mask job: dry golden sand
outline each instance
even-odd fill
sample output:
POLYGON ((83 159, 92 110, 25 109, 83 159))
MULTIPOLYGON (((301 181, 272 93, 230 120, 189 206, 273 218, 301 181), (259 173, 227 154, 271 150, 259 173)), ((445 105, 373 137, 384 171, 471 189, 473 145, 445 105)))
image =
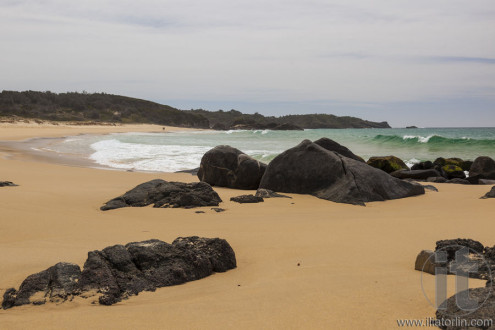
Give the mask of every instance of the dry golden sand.
MULTIPOLYGON (((186 174, 157 174, 115 171, 66 166, 1 157, 0 162, 0 180, 13 181, 21 186, 0 188, 0 296, 9 287, 18 287, 25 277, 61 261, 83 264, 88 251, 116 244, 155 238, 170 242, 178 236, 194 235, 226 238, 236 253, 238 264, 237 269, 179 286, 158 289, 152 293, 142 293, 112 307, 93 305, 83 298, 56 305, 26 306, 0 311, 0 329, 89 329, 114 329, 261 328, 305 328, 382 329, 397 328, 396 319, 421 319, 434 316, 435 311, 424 298, 420 283, 421 273, 414 270, 414 262, 419 250, 434 248, 435 240, 467 236, 493 246, 495 200, 479 200, 491 187, 436 184, 440 192, 428 192, 423 196, 392 201, 371 203, 364 207, 334 203, 303 195, 291 195, 293 199, 267 199, 264 203, 241 205, 230 202, 228 198, 247 192, 221 188, 214 188, 225 202, 220 205, 227 211, 218 214, 206 207, 203 214, 196 214, 194 210, 176 209, 128 208, 104 212, 98 210, 102 203, 145 181, 156 178, 180 181, 196 181, 196 177, 186 174)), ((114 132, 114 127, 89 128, 85 127, 9 127, 0 127, 0 140, 44 136, 60 136, 72 134, 114 132)), ((430 275, 427 293, 433 295, 430 275)), ((137 126, 117 128, 135 131, 137 126)))

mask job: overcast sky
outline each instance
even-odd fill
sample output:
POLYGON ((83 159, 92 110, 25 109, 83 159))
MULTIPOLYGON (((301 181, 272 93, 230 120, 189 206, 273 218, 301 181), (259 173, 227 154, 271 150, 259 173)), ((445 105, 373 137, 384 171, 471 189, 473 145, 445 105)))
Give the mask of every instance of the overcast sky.
POLYGON ((233 108, 248 113, 259 112, 266 115, 281 115, 291 113, 327 113, 356 116, 375 121, 388 121, 394 128, 406 125, 429 126, 495 126, 495 0, 373 0, 300 1, 286 0, 212 0, 152 0, 18 1, 0 0, 0 90, 32 90, 105 92, 152 100, 183 109, 197 108, 229 110, 233 108))

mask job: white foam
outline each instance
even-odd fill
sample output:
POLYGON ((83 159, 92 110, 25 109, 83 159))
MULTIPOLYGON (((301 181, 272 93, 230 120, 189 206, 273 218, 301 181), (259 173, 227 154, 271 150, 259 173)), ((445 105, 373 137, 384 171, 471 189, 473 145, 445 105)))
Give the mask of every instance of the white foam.
POLYGON ((80 138, 67 138, 61 143, 69 143, 79 141, 83 140, 80 138))
POLYGON ((418 142, 422 143, 426 143, 435 135, 430 135, 426 137, 420 136, 409 135, 405 135, 403 138, 404 140, 413 139, 418 139, 418 142))
POLYGON ((410 168, 415 164, 419 163, 421 161, 415 158, 411 158, 413 159, 410 159, 406 161, 405 162, 406 165, 410 168))
POLYGON ((115 139, 104 140, 91 144, 91 148, 95 151, 89 158, 99 164, 121 169, 131 169, 149 171, 174 172, 176 171, 195 168, 199 166, 203 154, 210 149, 210 147, 202 146, 159 145, 151 145, 128 143, 121 142, 115 139))

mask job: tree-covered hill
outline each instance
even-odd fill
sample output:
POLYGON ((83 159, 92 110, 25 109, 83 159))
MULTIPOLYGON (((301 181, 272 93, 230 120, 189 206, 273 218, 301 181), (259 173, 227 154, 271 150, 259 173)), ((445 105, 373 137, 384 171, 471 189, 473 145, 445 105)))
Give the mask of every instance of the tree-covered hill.
POLYGON ((92 121, 130 123, 149 123, 185 127, 209 128, 209 120, 200 115, 179 110, 172 107, 148 101, 122 96, 100 93, 89 94, 72 92, 59 94, 48 92, 27 91, 23 92, 3 91, 0 95, 0 116, 7 116, 15 115, 26 118, 34 118, 58 121, 92 121))
POLYGON ((316 114, 294 115, 288 115, 279 117, 265 116, 257 113, 253 114, 244 114, 236 110, 224 111, 220 110, 215 112, 198 109, 190 112, 206 117, 209 121, 211 126, 218 124, 222 124, 229 128, 240 125, 264 128, 270 128, 270 125, 277 124, 277 125, 290 124, 309 129, 328 128, 391 128, 387 122, 373 122, 354 117, 345 116, 341 117, 329 114, 316 114))
POLYGON ((347 116, 341 117, 325 114, 288 115, 280 117, 266 116, 257 113, 253 114, 244 114, 236 110, 224 111, 207 111, 202 109, 192 110, 181 110, 168 106, 149 101, 123 96, 101 93, 84 93, 71 92, 58 94, 50 92, 26 91, 22 92, 12 91, 1 91, 0 96, 0 116, 16 116, 26 118, 59 121, 79 121, 133 123, 148 123, 184 127, 228 129, 261 129, 340 128, 390 128, 387 122, 378 123, 347 116))

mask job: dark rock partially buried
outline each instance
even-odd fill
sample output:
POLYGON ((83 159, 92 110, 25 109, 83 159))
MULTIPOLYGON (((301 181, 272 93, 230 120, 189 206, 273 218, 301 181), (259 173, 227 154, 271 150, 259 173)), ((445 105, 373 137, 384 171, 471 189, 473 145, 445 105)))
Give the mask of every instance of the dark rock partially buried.
POLYGON ((154 207, 180 207, 189 208, 205 206, 218 206, 222 201, 218 195, 211 187, 208 183, 202 182, 194 183, 168 182, 160 179, 156 179, 137 186, 123 195, 110 200, 101 207, 102 211, 125 207, 141 207, 154 204, 154 207))
POLYGON ((435 275, 437 269, 444 271, 451 275, 462 276, 486 280, 486 287, 470 289, 459 292, 442 303, 436 313, 435 325, 443 329, 494 329, 495 321, 495 292, 493 286, 493 277, 495 273, 495 248, 484 247, 482 243, 471 239, 459 239, 437 240, 435 252, 422 250, 415 261, 415 269, 427 273, 435 275), (456 253, 464 247, 468 248, 468 256, 456 258, 456 253), (470 307, 466 303, 474 303, 470 307))
POLYGON ((200 168, 197 175, 200 181, 206 182, 214 186, 219 186, 238 189, 257 189, 266 168, 266 164, 260 162, 245 154, 241 151, 230 146, 222 145, 214 148, 205 153, 201 160, 200 168))
POLYGON ((16 306, 30 304, 40 305, 46 303, 47 301, 60 302, 67 300, 78 291, 78 282, 81 276, 81 271, 78 265, 67 263, 59 263, 45 270, 27 277, 21 285, 18 291, 12 288, 7 290, 4 295, 2 304, 2 308, 7 309, 16 306))
POLYGON ((13 186, 19 186, 13 183, 14 182, 6 181, 0 181, 0 187, 13 186))
POLYGON ((491 190, 483 196, 482 195, 481 199, 494 198, 495 198, 495 186, 493 186, 491 190))
POLYGON ((463 271, 468 277, 491 281, 495 273, 495 262, 494 253, 495 249, 483 246, 480 242, 470 239, 458 239, 441 240, 436 242, 436 247, 434 252, 430 251, 428 256, 426 256, 424 250, 418 255, 415 265, 416 270, 422 270, 431 274, 435 274, 434 267, 443 267, 449 275, 455 274, 459 275, 458 271, 463 271), (468 259, 464 259, 456 254, 464 248, 467 248, 468 259), (434 271, 432 272, 425 270, 427 268, 434 271))
MULTIPOLYGON (((459 293, 448 298, 446 302, 446 310, 437 310, 436 314, 436 318, 439 323, 439 328, 447 330, 462 329, 495 329, 495 292, 491 285, 486 287, 470 289, 468 291, 469 300, 475 303, 478 308, 471 312, 459 308, 458 303, 458 298, 456 297, 459 293)), ((460 293, 464 297, 459 299, 465 299, 465 293, 460 293)))
POLYGON ((230 198, 230 200, 239 203, 255 203, 264 202, 264 199, 261 197, 256 196, 247 194, 248 195, 242 195, 230 198))
POLYGON ((157 288, 179 284, 203 278, 210 275, 214 272, 223 272, 236 267, 236 260, 234 252, 229 244, 224 239, 214 238, 187 237, 177 239, 171 244, 158 240, 151 240, 107 247, 101 251, 95 251, 89 252, 82 273, 78 265, 67 263, 60 263, 41 272, 27 277, 18 290, 12 288, 7 290, 4 295, 2 305, 4 309, 27 304, 43 304, 47 302, 63 302, 79 295, 86 298, 91 297, 98 297, 99 304, 110 305, 143 291, 153 291, 157 288))
POLYGON ((256 197, 269 198, 287 198, 292 199, 292 197, 278 193, 268 189, 263 189, 261 188, 257 190, 255 194, 256 197))
POLYGON ((336 202, 363 205, 367 202, 394 199, 424 194, 424 188, 420 185, 414 185, 391 176, 383 171, 379 170, 359 161, 345 157, 337 153, 329 151, 308 140, 304 140, 297 146, 287 150, 273 159, 268 166, 260 184, 260 188, 273 190, 279 192, 306 194, 310 194, 320 198, 336 202))
POLYGON ((448 180, 445 178, 440 176, 438 177, 430 177, 426 179, 427 182, 440 183, 446 183, 448 180))

